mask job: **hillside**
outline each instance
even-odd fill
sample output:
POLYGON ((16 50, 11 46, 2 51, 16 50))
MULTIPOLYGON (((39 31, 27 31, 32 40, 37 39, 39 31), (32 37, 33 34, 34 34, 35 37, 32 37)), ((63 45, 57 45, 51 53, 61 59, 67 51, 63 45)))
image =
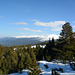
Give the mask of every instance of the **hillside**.
POLYGON ((40 38, 36 37, 37 38, 15 38, 9 37, 11 38, 6 37, 4 38, 0 38, 0 44, 4 46, 10 46, 19 45, 23 45, 34 44, 41 43, 42 42, 40 38))

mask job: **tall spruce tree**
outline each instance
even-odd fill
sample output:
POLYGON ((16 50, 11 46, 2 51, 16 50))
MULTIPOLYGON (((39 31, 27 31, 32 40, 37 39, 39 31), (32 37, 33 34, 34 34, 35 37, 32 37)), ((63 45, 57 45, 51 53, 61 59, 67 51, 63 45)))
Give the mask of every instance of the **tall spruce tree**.
POLYGON ((62 32, 60 34, 62 39, 72 38, 73 37, 73 33, 72 28, 69 22, 68 22, 62 26, 62 32))
POLYGON ((53 48, 55 47, 55 42, 53 37, 51 41, 50 39, 49 41, 46 45, 46 46, 43 51, 45 60, 49 61, 54 59, 55 58, 55 54, 56 54, 53 48))
POLYGON ((69 22, 65 24, 62 26, 62 31, 61 31, 59 40, 57 44, 57 49, 60 50, 60 54, 59 54, 63 60, 69 60, 70 61, 74 56, 74 50, 75 52, 74 47, 75 49, 74 44, 75 44, 74 41, 75 43, 74 32, 72 31, 72 27, 69 22))

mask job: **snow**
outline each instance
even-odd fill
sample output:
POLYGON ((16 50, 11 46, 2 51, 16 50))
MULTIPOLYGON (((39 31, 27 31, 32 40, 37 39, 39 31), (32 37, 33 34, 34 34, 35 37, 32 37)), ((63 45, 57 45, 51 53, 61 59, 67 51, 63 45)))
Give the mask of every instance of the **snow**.
POLYGON ((59 35, 53 34, 45 34, 41 35, 37 35, 25 36, 13 36, 11 37, 18 38, 37 38, 35 39, 39 38, 39 40, 43 42, 44 41, 48 41, 50 39, 55 38, 53 39, 58 39, 59 37, 59 35))
POLYGON ((41 48, 45 48, 46 45, 40 45, 41 48))
POLYGON ((14 51, 18 49, 16 48, 13 49, 14 51))
POLYGON ((75 75, 75 70, 74 72, 68 63, 67 64, 59 63, 50 62, 44 61, 39 61, 40 64, 39 65, 42 71, 42 74, 44 75, 48 75, 49 74, 50 75, 53 67, 53 69, 58 68, 56 69, 62 68, 64 71, 64 73, 61 73, 60 71, 60 75, 75 75), (49 68, 47 69, 43 66, 45 65, 43 64, 48 65, 49 68))
POLYGON ((30 70, 26 69, 24 70, 21 71, 23 72, 32 72, 30 70))
POLYGON ((25 47, 26 50, 28 47, 25 47))
MULTIPOLYGON (((56 69, 62 68, 64 72, 65 73, 61 73, 59 70, 60 75, 75 75, 75 71, 73 70, 72 69, 69 64, 70 63, 64 64, 60 62, 56 62, 52 61, 53 62, 42 61, 38 61, 39 65, 39 67, 40 67, 42 71, 42 75, 51 75, 52 69, 53 67, 53 69, 58 68, 56 69), (47 69, 44 65, 47 65, 48 67, 47 69)), ((30 70, 27 69, 26 70, 22 70, 23 73, 19 74, 21 73, 15 73, 9 75, 28 75, 28 73, 26 73, 30 70)))
POLYGON ((31 46, 31 48, 36 48, 36 45, 32 45, 34 46, 31 46))
MULTIPOLYGON (((40 45, 40 48, 45 48, 46 45, 40 45)), ((31 46, 31 48, 36 48, 36 45, 32 45, 34 46, 31 46)))

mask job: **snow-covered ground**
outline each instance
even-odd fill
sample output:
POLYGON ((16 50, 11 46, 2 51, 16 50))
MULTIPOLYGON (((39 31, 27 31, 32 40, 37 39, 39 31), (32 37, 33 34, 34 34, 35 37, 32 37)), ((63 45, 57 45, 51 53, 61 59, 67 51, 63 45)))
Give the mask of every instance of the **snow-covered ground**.
MULTIPOLYGON (((59 62, 60 63, 55 62, 51 62, 43 61, 38 61, 39 65, 40 69, 41 67, 42 73, 44 75, 51 75, 52 69, 53 67, 53 69, 58 68, 56 69, 62 68, 64 72, 65 73, 61 73, 60 71, 60 75, 75 75, 75 71, 73 70, 72 69, 68 63, 66 64, 61 63, 59 62), (47 69, 44 65, 47 65, 48 67, 47 69)), ((23 73, 19 74, 21 73, 15 73, 9 75, 28 75, 27 71, 29 70, 23 70, 23 73)))
POLYGON ((75 75, 75 71, 73 71, 69 64, 65 64, 52 62, 43 61, 39 61, 40 64, 39 65, 42 71, 42 74, 44 75, 48 75, 49 74, 50 75, 53 67, 53 69, 58 68, 56 69, 62 68, 64 72, 65 73, 60 73, 60 75, 75 75), (47 69, 43 66, 45 65, 43 64, 48 65, 49 68, 47 69))

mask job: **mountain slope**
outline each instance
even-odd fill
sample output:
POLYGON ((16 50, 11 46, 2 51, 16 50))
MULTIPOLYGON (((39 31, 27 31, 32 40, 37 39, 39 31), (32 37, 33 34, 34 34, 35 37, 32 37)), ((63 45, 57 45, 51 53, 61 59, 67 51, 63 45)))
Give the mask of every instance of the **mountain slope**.
POLYGON ((0 44, 4 46, 8 46, 19 45, 25 45, 32 44, 41 43, 43 41, 40 41, 40 38, 15 38, 9 37, 11 38, 5 37, 7 38, 0 38, 0 44))

